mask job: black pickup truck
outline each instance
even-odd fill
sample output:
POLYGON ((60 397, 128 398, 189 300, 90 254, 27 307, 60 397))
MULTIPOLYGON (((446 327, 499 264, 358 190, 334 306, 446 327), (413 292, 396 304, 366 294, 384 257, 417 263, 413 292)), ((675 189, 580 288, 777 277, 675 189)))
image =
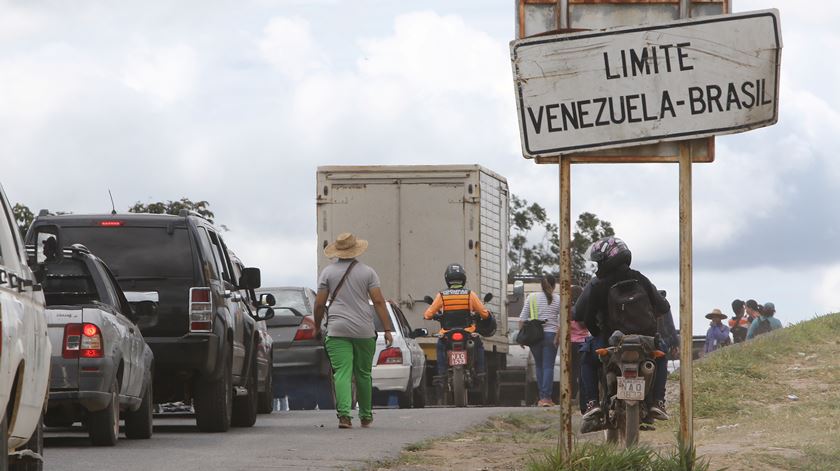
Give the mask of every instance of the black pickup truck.
POLYGON ((182 212, 179 216, 154 214, 52 215, 42 212, 33 223, 27 235, 27 242, 43 252, 48 238, 55 237, 58 248, 81 243, 105 261, 112 271, 130 303, 154 303, 156 308, 137 313, 136 322, 155 357, 154 386, 155 403, 178 402, 193 403, 198 429, 208 432, 224 432, 231 426, 253 426, 257 412, 256 322, 274 315, 268 306, 258 306, 253 290, 260 285, 260 269, 246 268, 236 280, 227 247, 219 232, 209 221, 194 213, 182 212))

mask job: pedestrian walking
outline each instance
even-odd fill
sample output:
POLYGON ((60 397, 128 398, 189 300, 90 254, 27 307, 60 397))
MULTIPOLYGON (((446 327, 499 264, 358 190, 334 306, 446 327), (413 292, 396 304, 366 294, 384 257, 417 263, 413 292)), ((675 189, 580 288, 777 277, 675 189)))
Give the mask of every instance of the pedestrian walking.
POLYGON ((739 299, 734 299, 731 305, 734 315, 728 322, 734 343, 738 343, 742 342, 746 339, 749 323, 745 315, 745 302, 739 299))
POLYGON ((343 233, 324 249, 325 257, 339 259, 324 268, 319 277, 314 310, 315 324, 315 333, 320 339, 321 321, 325 319, 326 336, 325 346, 332 368, 339 428, 352 428, 350 412, 352 399, 352 383, 355 378, 358 414, 362 427, 369 427, 373 421, 372 408, 372 382, 371 375, 373 356, 375 352, 377 335, 373 315, 378 315, 383 325, 386 345, 390 347, 393 342, 391 333, 392 327, 380 286, 380 279, 374 270, 356 259, 367 249, 369 243, 350 233, 343 233))
POLYGON ((525 321, 534 317, 545 322, 542 327, 544 332, 542 341, 529 347, 534 359, 539 395, 538 406, 547 407, 555 405, 552 399, 554 366, 558 348, 555 339, 558 331, 560 306, 559 295, 555 294, 556 280, 554 276, 546 274, 542 276, 541 283, 542 293, 533 293, 528 297, 528 301, 523 306, 520 316, 519 328, 522 329, 525 321))
POLYGON ((711 320, 710 326, 707 331, 704 349, 704 352, 707 354, 720 348, 731 344, 730 331, 728 325, 723 324, 723 320, 728 317, 716 308, 704 317, 711 320))

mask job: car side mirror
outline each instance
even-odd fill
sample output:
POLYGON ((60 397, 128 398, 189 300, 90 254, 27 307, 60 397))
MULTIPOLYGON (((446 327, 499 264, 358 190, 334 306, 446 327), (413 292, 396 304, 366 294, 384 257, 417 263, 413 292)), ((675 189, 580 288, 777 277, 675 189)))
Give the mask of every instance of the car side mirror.
POLYGON ((417 328, 412 331, 410 335, 410 338, 428 337, 429 333, 427 329, 423 328, 417 328))
POLYGON ((239 280, 239 287, 246 289, 258 289, 261 285, 261 273, 259 268, 249 267, 251 268, 243 268, 241 276, 239 280))
POLYGON ((494 296, 493 295, 492 293, 486 293, 483 298, 483 302, 486 303, 492 300, 494 296))
POLYGON ((276 300, 273 294, 269 293, 261 293, 259 296, 259 306, 276 306, 276 300))
POLYGON ((274 318, 275 314, 273 307, 264 306, 256 309, 256 311, 253 317, 256 321, 265 321, 274 318))
POLYGON ((423 299, 424 302, 430 305, 434 303, 434 299, 430 296, 426 295, 423 299))

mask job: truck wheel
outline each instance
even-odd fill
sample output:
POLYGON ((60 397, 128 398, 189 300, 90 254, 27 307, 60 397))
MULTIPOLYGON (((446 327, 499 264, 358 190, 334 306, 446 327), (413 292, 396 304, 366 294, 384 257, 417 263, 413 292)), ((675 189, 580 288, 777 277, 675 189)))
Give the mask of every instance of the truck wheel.
POLYGON ((421 378, 420 384, 417 388, 413 390, 414 400, 414 408, 424 408, 426 404, 426 377, 424 372, 421 378))
POLYGON ((88 413, 87 424, 89 436, 93 445, 100 446, 113 446, 117 443, 119 432, 119 413, 120 409, 119 400, 119 384, 115 376, 110 387, 111 400, 108 406, 102 410, 88 413))
POLYGON ((465 371, 463 367, 455 367, 452 378, 453 392, 453 402, 456 407, 465 407, 468 401, 467 399, 468 391, 465 382, 465 371))
POLYGON ((151 379, 146 387, 142 398, 140 407, 134 411, 126 411, 125 416, 125 434, 128 439, 150 439, 153 433, 153 387, 151 379))
MULTIPOLYGON (((30 450, 43 457, 43 435, 44 413, 42 412, 40 419, 30 439, 20 450, 30 450)), ((8 467, 8 471, 42 471, 43 467, 43 461, 29 460, 25 462, 10 463, 8 467)), ((5 437, 5 434, 1 436, 5 437)))
POLYGON ((228 352, 222 377, 214 381, 196 381, 196 389, 193 401, 197 426, 201 432, 226 432, 231 425, 232 407, 233 402, 231 352, 228 352))
POLYGON ((269 366, 267 375, 266 375, 264 392, 258 394, 258 407, 257 412, 261 414, 269 414, 273 412, 273 401, 274 397, 273 392, 273 381, 271 367, 269 366))
POLYGON ((413 408, 414 404, 413 385, 413 380, 410 375, 408 381, 405 391, 398 392, 398 405, 400 409, 406 409, 413 408))
POLYGON ((233 407, 231 425, 238 427, 252 427, 256 421, 258 401, 257 382, 257 364, 255 355, 252 360, 245 386, 247 389, 247 394, 243 396, 238 396, 233 399, 233 407))

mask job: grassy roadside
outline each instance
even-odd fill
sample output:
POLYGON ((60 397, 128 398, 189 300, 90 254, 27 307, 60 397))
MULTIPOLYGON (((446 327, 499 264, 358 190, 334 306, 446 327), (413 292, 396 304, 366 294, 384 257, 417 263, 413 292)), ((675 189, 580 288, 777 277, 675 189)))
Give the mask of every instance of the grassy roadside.
MULTIPOLYGON (((746 470, 840 470, 840 359, 840 314, 829 314, 768 334, 746 343, 725 348, 695 363, 695 440, 697 455, 709 460, 709 469, 746 470)), ((559 469, 555 461, 559 415, 556 410, 524 409, 522 413, 510 414, 492 419, 469 431, 436 441, 426 442, 406 449, 397 461, 372 465, 371 469, 421 470, 477 469, 531 469, 536 471, 559 469)), ((577 446, 581 466, 574 469, 680 469, 678 464, 674 468, 677 422, 673 420, 659 424, 657 432, 643 432, 641 442, 649 448, 626 459, 638 464, 622 468, 614 463, 599 468, 595 459, 599 454, 616 455, 600 448, 601 434, 592 434, 578 438, 577 446)), ((676 388, 670 387, 671 417, 678 418, 676 388)))

